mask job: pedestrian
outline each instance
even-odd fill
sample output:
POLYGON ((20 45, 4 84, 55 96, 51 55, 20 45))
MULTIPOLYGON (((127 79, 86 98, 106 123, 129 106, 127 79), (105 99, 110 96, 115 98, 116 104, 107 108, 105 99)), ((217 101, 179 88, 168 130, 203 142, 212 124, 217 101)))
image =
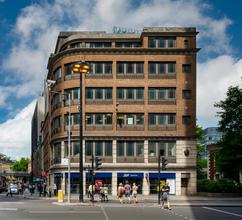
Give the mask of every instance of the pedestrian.
POLYGON ((137 191, 138 187, 137 188, 136 183, 133 183, 132 189, 132 193, 133 199, 134 204, 136 204, 137 195, 137 191))
POLYGON ((33 183, 32 188, 32 194, 34 194, 35 186, 33 183))
POLYGON ((44 192, 44 197, 46 197, 46 195, 47 191, 46 193, 47 184, 45 182, 44 186, 44 190, 43 188, 44 192))
POLYGON ((25 194, 24 193, 25 187, 23 183, 21 185, 21 195, 25 194))
POLYGON ((101 183, 99 183, 99 201, 103 202, 102 201, 103 197, 105 201, 104 192, 104 190, 101 183))
POLYGON ((90 183, 88 191, 90 192, 91 197, 90 201, 94 200, 93 201, 94 203, 95 199, 95 190, 94 189, 92 190, 93 185, 90 183), (93 192, 93 196, 92 194, 93 192))
POLYGON ((29 191, 32 197, 32 185, 30 183, 28 186, 29 191))
POLYGON ((121 205, 122 203, 123 205, 123 195, 125 191, 125 190, 122 183, 119 183, 119 186, 117 191, 119 200, 121 205))
POLYGON ((109 188, 108 190, 107 184, 104 184, 104 189, 103 187, 104 195, 104 202, 106 197, 107 202, 108 200, 108 194, 109 188))
POLYGON ((8 196, 8 194, 11 194, 11 198, 12 197, 12 193, 11 188, 9 183, 8 188, 8 190, 6 196, 8 196))
POLYGON ((168 186, 169 184, 169 182, 166 182, 162 189, 162 209, 164 209, 164 202, 167 202, 168 209, 171 210, 170 205, 170 195, 169 197, 170 187, 168 186))
POLYGON ((51 197, 51 189, 49 183, 48 186, 46 188, 46 197, 51 197))
POLYGON ((38 189, 39 193, 39 197, 41 197, 42 192, 43 188, 42 188, 41 184, 39 184, 38 189))
POLYGON ((125 202, 127 205, 127 201, 129 198, 129 204, 131 204, 130 197, 131 186, 130 186, 128 181, 126 181, 125 184, 124 188, 125 190, 125 194, 124 192, 125 198, 125 202))
POLYGON ((57 194, 57 187, 55 182, 53 186, 54 192, 55 197, 57 194))

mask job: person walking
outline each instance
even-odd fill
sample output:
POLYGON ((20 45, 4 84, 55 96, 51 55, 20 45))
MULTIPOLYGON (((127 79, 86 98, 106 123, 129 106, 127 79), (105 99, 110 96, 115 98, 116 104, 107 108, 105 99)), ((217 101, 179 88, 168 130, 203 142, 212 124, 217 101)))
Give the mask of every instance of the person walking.
POLYGON ((39 193, 39 197, 41 197, 42 192, 43 188, 42 188, 41 184, 39 184, 38 189, 39 193))
POLYGON ((124 192, 125 198, 125 202, 127 205, 127 201, 129 198, 129 204, 131 204, 130 200, 130 196, 131 186, 130 186, 128 181, 126 181, 125 184, 124 188, 125 190, 125 194, 124 192))
POLYGON ((137 191, 138 187, 137 188, 136 183, 133 183, 132 189, 132 193, 133 199, 134 204, 136 204, 137 195, 137 191))
POLYGON ((8 188, 8 190, 6 196, 8 196, 8 194, 11 194, 11 198, 12 197, 12 193, 11 188, 9 183, 8 188))
POLYGON ((56 183, 54 183, 53 188, 54 192, 54 196, 58 195, 57 194, 57 187, 56 183))
POLYGON ((95 190, 93 190, 93 198, 92 195, 92 188, 93 186, 90 182, 89 187, 88 191, 90 192, 91 197, 90 201, 92 201, 92 198, 94 203, 95 199, 95 190))
POLYGON ((119 200, 121 205, 122 203, 123 205, 123 195, 125 191, 125 190, 122 183, 119 183, 119 186, 117 191, 119 200))
POLYGON ((106 201, 108 201, 108 194, 109 188, 108 190, 107 184, 104 184, 103 190, 104 192, 104 202, 106 198, 106 201))
POLYGON ((167 202, 168 209, 171 210, 170 205, 170 195, 169 197, 170 187, 168 186, 169 184, 169 182, 166 182, 162 189, 162 194, 163 192, 162 199, 162 209, 164 209, 164 202, 167 202))

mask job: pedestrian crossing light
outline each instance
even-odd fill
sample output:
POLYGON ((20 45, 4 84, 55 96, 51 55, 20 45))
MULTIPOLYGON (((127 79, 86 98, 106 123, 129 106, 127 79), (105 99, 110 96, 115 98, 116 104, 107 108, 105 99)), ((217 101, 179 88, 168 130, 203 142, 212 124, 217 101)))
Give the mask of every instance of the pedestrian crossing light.
POLYGON ((95 160, 95 169, 97 170, 102 169, 101 164, 102 166, 101 160, 102 162, 102 158, 100 158, 96 157, 95 160))
POLYGON ((163 157, 162 160, 162 171, 164 171, 168 168, 166 167, 168 163, 168 159, 163 157))

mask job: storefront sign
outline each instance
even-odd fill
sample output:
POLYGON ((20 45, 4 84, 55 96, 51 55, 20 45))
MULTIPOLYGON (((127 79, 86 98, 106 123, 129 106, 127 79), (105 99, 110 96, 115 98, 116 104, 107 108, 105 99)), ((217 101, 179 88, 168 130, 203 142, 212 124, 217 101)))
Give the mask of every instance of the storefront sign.
POLYGON ((47 173, 45 172, 41 172, 41 176, 44 177, 48 176, 47 175, 47 173))
POLYGON ((143 178, 144 176, 144 174, 142 173, 118 173, 117 176, 119 178, 143 178))
MULTIPOLYGON (((94 173, 94 177, 97 178, 112 178, 112 173, 94 173)), ((79 174, 71 174, 71 177, 79 177, 79 174)), ((88 177, 88 173, 86 173, 86 177, 88 177)), ((89 175, 89 178, 93 177, 91 176, 93 175, 89 175)), ((68 177, 68 174, 66 174, 66 177, 68 177)))
MULTIPOLYGON (((160 173, 160 178, 175 178, 175 173, 160 173)), ((158 173, 149 173, 149 178, 158 178, 158 173)))
POLYGON ((55 173, 55 178, 63 178, 63 174, 61 173, 57 173, 56 175, 55 173))

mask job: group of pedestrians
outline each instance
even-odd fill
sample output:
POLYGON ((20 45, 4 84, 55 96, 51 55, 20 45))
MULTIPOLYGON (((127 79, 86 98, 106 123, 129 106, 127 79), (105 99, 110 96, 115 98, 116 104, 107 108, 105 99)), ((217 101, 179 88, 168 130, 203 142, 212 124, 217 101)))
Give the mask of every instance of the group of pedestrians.
MULTIPOLYGON (((44 197, 51 197, 51 189, 50 185, 44 184, 43 188, 41 184, 39 184, 38 189, 39 193, 39 197, 41 197, 42 194, 44 197)), ((54 190, 55 194, 56 194, 56 193, 54 190)))
POLYGON ((88 198, 89 196, 91 197, 90 201, 92 201, 92 198, 94 202, 95 200, 95 196, 92 195, 93 192, 94 194, 95 195, 95 192, 97 192, 99 196, 99 200, 100 202, 104 201, 108 201, 108 194, 109 188, 108 190, 107 184, 104 184, 103 188, 101 183, 97 183, 95 186, 95 189, 92 189, 93 185, 92 187, 92 183, 90 183, 88 189, 88 198))
POLYGON ((125 203, 127 204, 129 199, 129 204, 131 204, 130 195, 132 190, 133 202, 135 205, 138 201, 137 200, 137 192, 138 188, 136 184, 137 183, 133 183, 132 189, 131 187, 132 186, 130 186, 128 181, 126 181, 124 187, 122 183, 120 183, 117 191, 119 200, 121 205, 122 203, 123 205, 123 196, 125 196, 125 203))

